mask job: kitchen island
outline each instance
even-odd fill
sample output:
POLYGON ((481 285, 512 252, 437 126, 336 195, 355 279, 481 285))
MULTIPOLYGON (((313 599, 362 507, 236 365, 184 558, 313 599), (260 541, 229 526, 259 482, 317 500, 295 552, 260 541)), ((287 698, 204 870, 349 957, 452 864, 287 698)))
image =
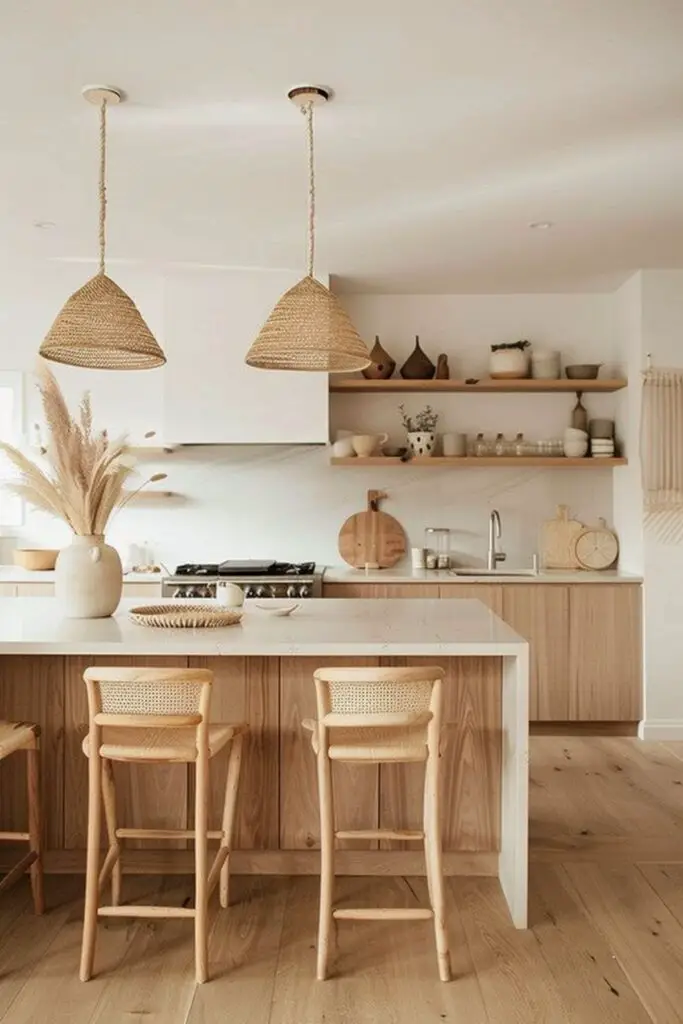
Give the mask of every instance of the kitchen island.
MULTIPOLYGON (((314 757, 301 719, 316 715, 312 671, 321 665, 441 665, 445 668, 443 758, 445 872, 498 874, 516 927, 526 927, 528 754, 528 644, 478 600, 305 600, 291 617, 274 617, 247 601, 242 624, 225 629, 165 630, 137 626, 128 616, 135 599, 124 600, 114 618, 99 620, 65 620, 54 598, 0 599, 0 715, 5 719, 39 722, 43 737, 43 788, 47 871, 83 871, 87 807, 87 766, 80 746, 88 725, 83 670, 93 664, 209 667, 215 674, 211 719, 247 722, 250 732, 240 786, 235 872, 317 873, 318 811, 314 757)), ((337 828, 418 827, 421 817, 422 765, 334 765, 337 828)), ((186 765, 116 766, 120 825, 187 828, 192 804, 192 774, 186 765)), ((422 855, 398 841, 341 842, 336 870, 351 874, 423 874, 422 855)), ((123 869, 139 873, 187 871, 193 855, 179 840, 175 849, 150 849, 150 843, 129 842, 123 869)), ((0 829, 24 828, 24 766, 11 759, 0 770, 0 829)), ((213 813, 218 818, 225 767, 218 757, 213 764, 213 813)))

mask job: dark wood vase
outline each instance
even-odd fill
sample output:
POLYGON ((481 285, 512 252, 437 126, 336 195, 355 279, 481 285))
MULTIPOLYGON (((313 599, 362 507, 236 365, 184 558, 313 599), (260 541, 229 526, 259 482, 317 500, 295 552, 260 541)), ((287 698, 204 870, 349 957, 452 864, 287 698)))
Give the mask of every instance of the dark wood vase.
POLYGON ((363 376, 367 379, 389 379, 392 375, 396 367, 396 363, 387 352, 383 349, 378 336, 375 336, 375 342, 370 354, 371 364, 362 371, 363 376))
POLYGON ((419 343, 419 336, 416 336, 416 341, 414 350, 400 369, 400 374, 404 379, 421 380, 433 379, 435 371, 435 366, 426 354, 422 350, 419 343))

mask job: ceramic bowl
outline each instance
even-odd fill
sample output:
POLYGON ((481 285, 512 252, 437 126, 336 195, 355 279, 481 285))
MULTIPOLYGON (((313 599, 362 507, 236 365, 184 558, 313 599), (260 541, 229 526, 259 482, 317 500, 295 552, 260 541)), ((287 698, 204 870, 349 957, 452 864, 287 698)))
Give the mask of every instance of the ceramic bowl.
POLYGON ((355 454, 352 438, 350 437, 340 437, 332 444, 332 453, 335 458, 344 458, 353 457, 355 454))
POLYGON ((599 371, 602 364, 575 364, 565 367, 565 374, 568 379, 582 380, 597 379, 599 371))
POLYGON ((13 558, 14 564, 30 571, 39 571, 54 570, 56 561, 59 551, 48 549, 15 549, 13 553, 13 558))
POLYGON ((405 447, 396 446, 390 445, 385 445, 382 450, 383 455, 387 457, 401 457, 406 454, 407 448, 405 447))
POLYGON ((588 445, 587 441, 580 442, 578 441, 564 441, 564 453, 566 457, 573 458, 577 458, 584 457, 587 453, 588 449, 588 445))
POLYGON ((292 605, 284 606, 261 604, 255 603, 254 607, 260 611, 264 612, 269 615, 276 617, 284 617, 290 615, 301 606, 297 603, 292 605))
POLYGON ((581 441, 587 440, 588 434, 584 431, 580 429, 571 427, 567 427, 564 432, 564 440, 581 441))

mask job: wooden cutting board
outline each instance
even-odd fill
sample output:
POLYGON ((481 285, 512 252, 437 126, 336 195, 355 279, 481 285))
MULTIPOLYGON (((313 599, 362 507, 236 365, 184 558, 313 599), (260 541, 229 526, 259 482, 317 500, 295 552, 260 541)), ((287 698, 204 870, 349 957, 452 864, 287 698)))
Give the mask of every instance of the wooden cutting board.
POLYGON ((368 505, 367 510, 350 516, 343 525, 339 533, 338 544, 339 553, 346 563, 356 568, 388 568, 393 566, 405 556, 407 545, 406 536, 400 523, 392 516, 379 510, 379 502, 387 496, 384 492, 370 489, 367 493, 368 505))
POLYGON ((544 568, 573 570, 580 568, 575 549, 577 539, 583 530, 583 525, 578 521, 569 518, 569 511, 566 505, 558 505, 556 519, 546 521, 542 524, 540 542, 541 563, 544 568))

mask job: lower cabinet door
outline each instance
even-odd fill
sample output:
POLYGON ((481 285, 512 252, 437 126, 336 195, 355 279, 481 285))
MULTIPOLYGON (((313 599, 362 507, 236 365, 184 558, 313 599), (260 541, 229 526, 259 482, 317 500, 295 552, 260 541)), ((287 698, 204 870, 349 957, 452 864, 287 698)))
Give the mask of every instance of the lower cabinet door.
POLYGON ((481 601, 502 618, 503 602, 503 586, 496 585, 471 583, 473 584, 465 584, 458 583, 441 585, 439 589, 441 598, 452 599, 477 599, 481 601))
POLYGON ((569 587, 546 584, 506 585, 503 589, 503 618, 515 631, 528 640, 530 647, 530 678, 529 711, 531 721, 570 721, 569 692, 569 587))
POLYGON ((594 584, 572 587, 570 591, 570 614, 569 705, 570 719, 580 721, 638 721, 642 716, 642 659, 641 586, 636 584, 594 584))

